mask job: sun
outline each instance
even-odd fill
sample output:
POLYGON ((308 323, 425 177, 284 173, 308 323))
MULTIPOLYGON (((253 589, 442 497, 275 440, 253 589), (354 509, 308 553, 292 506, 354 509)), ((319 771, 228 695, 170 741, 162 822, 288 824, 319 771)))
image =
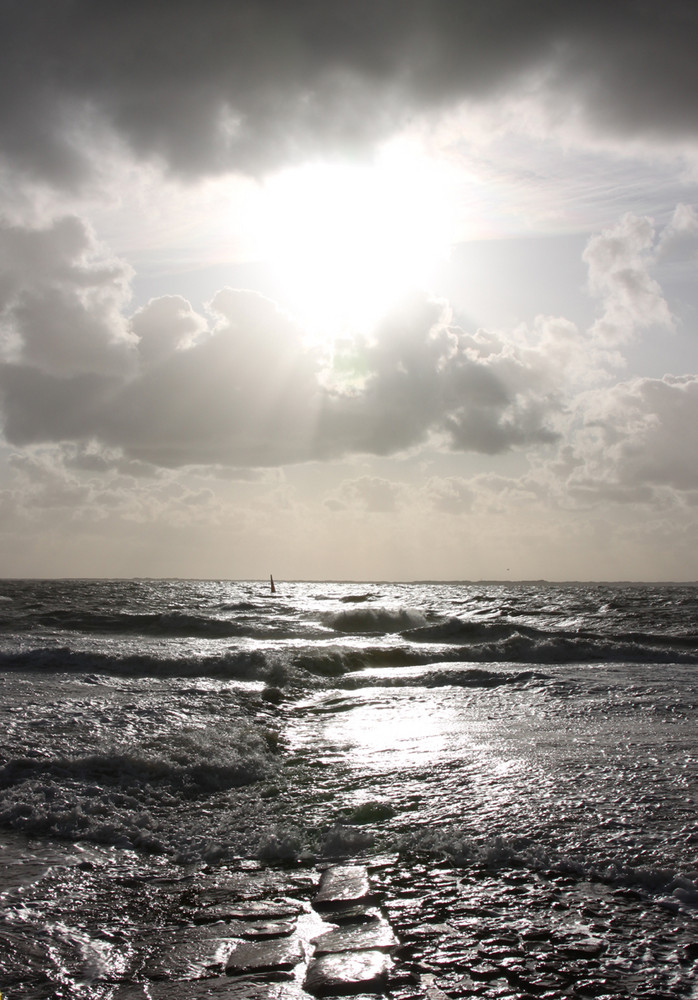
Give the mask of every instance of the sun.
POLYGON ((263 253, 280 285, 287 306, 305 326, 311 338, 324 341, 359 332, 368 333, 395 302, 414 289, 428 290, 437 266, 447 258, 450 241, 449 183, 444 168, 406 144, 396 143, 383 149, 371 164, 317 162, 279 173, 264 183, 265 208, 262 239, 263 253))

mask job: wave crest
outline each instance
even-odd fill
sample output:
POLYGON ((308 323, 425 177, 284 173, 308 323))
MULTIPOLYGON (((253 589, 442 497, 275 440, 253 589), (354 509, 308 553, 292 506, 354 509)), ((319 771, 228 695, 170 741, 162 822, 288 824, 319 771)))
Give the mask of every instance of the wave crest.
POLYGON ((393 609, 379 607, 377 608, 355 608, 344 610, 332 616, 329 624, 337 631, 348 633, 380 633, 389 634, 410 631, 426 624, 426 619, 420 610, 403 608, 393 609))

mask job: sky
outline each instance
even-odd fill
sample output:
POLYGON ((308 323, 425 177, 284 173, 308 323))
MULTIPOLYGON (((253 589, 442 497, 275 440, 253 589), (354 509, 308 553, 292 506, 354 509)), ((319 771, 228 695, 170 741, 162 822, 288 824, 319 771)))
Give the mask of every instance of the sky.
POLYGON ((315 579, 698 580, 698 7, 687 0, 529 0, 201 0, 196 1, 0 0, 0 576, 163 577, 315 579))

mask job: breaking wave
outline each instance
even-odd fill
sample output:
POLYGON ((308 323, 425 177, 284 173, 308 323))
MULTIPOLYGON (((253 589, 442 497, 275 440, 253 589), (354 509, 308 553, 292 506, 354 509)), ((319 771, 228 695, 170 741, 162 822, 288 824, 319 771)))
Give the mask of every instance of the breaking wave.
POLYGON ((348 633, 382 633, 386 634, 399 633, 414 629, 425 624, 425 618, 423 613, 414 609, 391 609, 379 607, 343 610, 332 617, 330 623, 336 631, 348 633))
POLYGON ((651 633, 631 632, 617 638, 589 631, 544 630, 516 623, 466 620, 451 618, 445 622, 416 628, 406 633, 404 637, 413 642, 458 644, 461 659, 480 662, 508 661, 545 664, 599 661, 653 663, 698 663, 698 635, 658 635, 651 633))
MULTIPOLYGON (((77 632, 91 634, 118 635, 129 635, 171 638, 209 638, 213 639, 278 634, 273 622, 256 626, 250 623, 242 623, 233 619, 191 614, 176 611, 151 614, 121 613, 107 614, 76 612, 72 610, 55 609, 48 613, 35 616, 31 628, 62 632, 77 632)), ((5 631, 14 630, 17 623, 9 614, 0 624, 5 631)))
POLYGON ((191 677, 209 677, 241 680, 278 682, 284 679, 284 663, 282 658, 257 650, 238 650, 214 656, 197 656, 165 657, 153 655, 114 655, 97 651, 81 651, 63 647, 42 647, 37 649, 0 654, 0 670, 10 669, 61 673, 110 674, 130 676, 191 677))

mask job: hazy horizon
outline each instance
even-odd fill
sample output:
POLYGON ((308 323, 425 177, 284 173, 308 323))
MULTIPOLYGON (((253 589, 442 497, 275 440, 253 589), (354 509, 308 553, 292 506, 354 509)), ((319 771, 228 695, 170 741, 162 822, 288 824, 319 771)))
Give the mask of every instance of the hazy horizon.
MULTIPOLYGON (((511 586, 522 585, 580 586, 698 586, 698 580, 604 579, 548 579, 544 578, 498 579, 405 579, 355 578, 351 579, 331 578, 274 578, 277 589, 285 584, 334 584, 379 586, 404 585, 484 586, 491 585, 511 586)), ((144 576, 122 577, 80 577, 64 576, 42 577, 20 577, 0 576, 2 582, 57 582, 61 581, 76 582, 110 582, 149 582, 186 581, 207 583, 258 584, 269 587, 269 577, 247 577, 243 578, 221 577, 196 577, 174 576, 166 577, 144 576)))

